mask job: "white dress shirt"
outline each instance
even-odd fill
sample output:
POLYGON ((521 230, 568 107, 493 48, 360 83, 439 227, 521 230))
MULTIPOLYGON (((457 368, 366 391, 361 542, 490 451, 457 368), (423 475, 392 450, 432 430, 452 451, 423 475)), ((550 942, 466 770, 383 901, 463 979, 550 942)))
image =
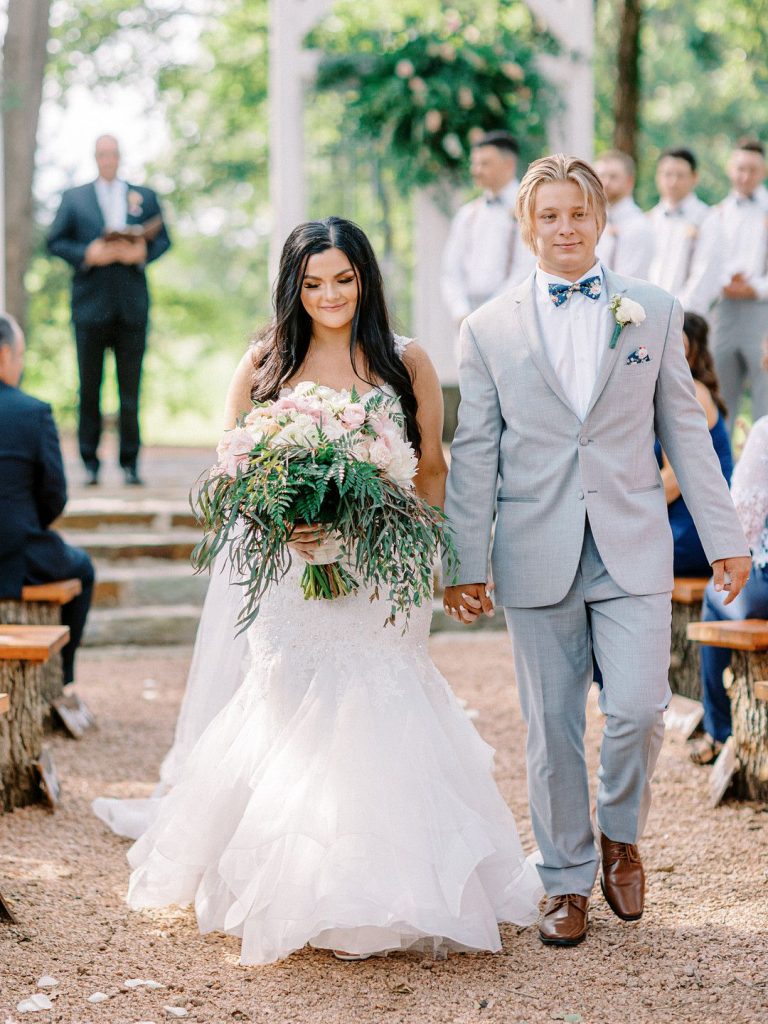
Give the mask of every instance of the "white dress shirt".
POLYGON ((600 364, 608 348, 615 321, 611 312, 602 267, 599 262, 579 279, 600 276, 603 290, 596 301, 576 291, 558 308, 548 293, 548 284, 553 283, 571 285, 570 281, 548 274, 537 266, 534 283, 537 314, 545 352, 569 402, 580 419, 584 420, 597 379, 600 364))
POLYGON ((127 223, 127 199, 128 187, 127 183, 116 178, 111 181, 99 177, 95 184, 96 193, 107 230, 123 230, 127 223))
POLYGON ((681 203, 674 207, 662 201, 647 214, 654 232, 655 250, 649 273, 649 280, 678 298, 684 310, 707 316, 709 309, 718 296, 722 285, 722 236, 720 223, 715 211, 691 192, 681 203))
POLYGON ((446 305, 455 322, 461 321, 472 311, 510 286, 523 281, 534 268, 535 258, 522 241, 514 214, 514 204, 520 184, 515 178, 496 196, 485 194, 462 206, 455 215, 442 257, 441 290, 446 305))
POLYGON ((768 192, 764 186, 759 186, 750 199, 731 193, 716 208, 723 235, 723 252, 721 256, 722 276, 721 285, 727 284, 735 273, 742 273, 763 301, 768 299, 768 192))
POLYGON ((596 254, 606 267, 621 275, 647 279, 654 252, 654 237, 652 228, 643 212, 630 195, 607 207, 607 224, 596 248, 596 254))

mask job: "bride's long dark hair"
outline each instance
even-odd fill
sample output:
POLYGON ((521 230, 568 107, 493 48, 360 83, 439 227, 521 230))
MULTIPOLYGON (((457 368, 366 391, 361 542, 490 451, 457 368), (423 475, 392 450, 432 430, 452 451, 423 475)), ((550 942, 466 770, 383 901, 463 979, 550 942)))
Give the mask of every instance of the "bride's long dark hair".
POLYGON ((419 454, 421 437, 416 418, 417 404, 410 375, 396 349, 385 299, 381 272, 370 242, 361 228, 352 222, 338 217, 330 217, 324 220, 301 224, 291 232, 283 247, 273 301, 275 312, 272 322, 256 337, 253 350, 254 370, 252 397, 254 401, 274 400, 283 386, 297 374, 306 359, 311 339, 312 321, 301 301, 301 291, 309 257, 336 247, 347 256, 357 278, 359 297, 351 327, 350 358, 355 373, 373 387, 383 383, 390 385, 400 399, 408 439, 419 454))

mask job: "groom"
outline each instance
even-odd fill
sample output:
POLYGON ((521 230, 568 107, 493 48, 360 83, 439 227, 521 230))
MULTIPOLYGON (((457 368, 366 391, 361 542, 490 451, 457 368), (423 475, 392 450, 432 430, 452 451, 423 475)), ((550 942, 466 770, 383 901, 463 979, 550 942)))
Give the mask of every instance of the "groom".
POLYGON ((605 224, 605 194, 590 165, 558 153, 532 163, 521 184, 516 203, 522 238, 537 256, 537 268, 526 281, 472 313, 462 326, 459 427, 453 444, 446 507, 454 526, 461 566, 458 585, 445 589, 445 610, 464 623, 493 610, 488 594, 488 554, 496 511, 492 561, 497 603, 503 606, 512 641, 522 709, 528 726, 527 760, 532 821, 542 860, 539 870, 548 897, 538 924, 542 942, 559 946, 575 945, 587 935, 589 899, 601 859, 601 887, 610 908, 623 920, 637 920, 643 913, 645 879, 637 845, 650 804, 650 780, 663 738, 663 713, 670 696, 668 681, 673 560, 665 497, 654 453, 654 434, 667 453, 713 569, 715 586, 733 600, 749 577, 750 556, 696 396, 682 346, 682 307, 667 292, 641 281, 612 274, 597 261, 594 250, 605 224), (605 680, 599 702, 605 717, 597 798, 596 837, 590 819, 589 786, 583 743, 593 650, 605 680))

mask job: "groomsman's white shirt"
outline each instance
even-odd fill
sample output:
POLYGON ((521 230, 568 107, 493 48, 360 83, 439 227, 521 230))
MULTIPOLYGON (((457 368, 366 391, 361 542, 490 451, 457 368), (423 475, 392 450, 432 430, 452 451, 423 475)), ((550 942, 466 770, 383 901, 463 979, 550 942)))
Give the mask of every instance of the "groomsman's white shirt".
POLYGON ((723 252, 721 257, 722 273, 721 286, 727 283, 735 273, 742 273, 757 293, 760 300, 768 300, 768 191, 762 184, 752 195, 751 200, 732 193, 715 208, 724 236, 723 252))
POLYGON ((104 219, 106 230, 120 230, 126 227, 127 221, 127 200, 128 186, 126 182, 114 178, 110 183, 99 176, 95 184, 97 198, 104 219))
POLYGON ((691 192, 676 208, 662 201, 647 214, 654 232, 655 250, 649 273, 649 280, 677 297, 684 310, 706 316, 722 287, 722 234, 719 219, 711 208, 691 192))
POLYGON ((596 276, 601 277, 602 291, 598 300, 591 299, 577 291, 563 304, 557 308, 548 292, 549 282, 570 285, 570 281, 548 274, 537 266, 534 281, 537 315, 545 352, 568 401, 580 419, 584 420, 596 382, 601 360, 608 346, 615 321, 611 312, 602 269, 599 261, 590 271, 582 275, 581 280, 596 276))
POLYGON ((606 267, 620 275, 648 279, 649 268, 654 254, 654 235, 652 227, 644 213, 630 195, 607 207, 607 223, 596 249, 596 254, 606 267))
POLYGON ((514 213, 515 201, 520 184, 515 178, 495 197, 488 193, 478 197, 460 208, 454 217, 442 258, 441 289, 444 301, 453 319, 458 322, 485 302, 499 294, 507 287, 522 282, 535 267, 535 258, 522 241, 514 213))

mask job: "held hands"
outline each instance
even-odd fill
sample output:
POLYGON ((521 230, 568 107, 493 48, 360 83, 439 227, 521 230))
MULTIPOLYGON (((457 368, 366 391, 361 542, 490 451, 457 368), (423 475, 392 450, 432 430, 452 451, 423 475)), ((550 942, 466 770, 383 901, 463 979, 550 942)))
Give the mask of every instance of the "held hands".
POLYGON ((757 293, 754 288, 750 285, 742 273, 738 273, 733 275, 730 282, 724 287, 723 292, 724 297, 733 300, 752 300, 757 298, 757 293))
POLYGON ((444 597, 444 610, 451 617, 464 624, 472 624, 482 613, 491 617, 495 616, 494 606, 491 600, 491 593, 495 585, 484 582, 451 586, 445 588, 444 597))
POLYGON ((717 592, 728 591, 728 596, 723 600, 725 605, 730 604, 738 595, 748 580, 753 562, 750 556, 741 556, 718 560, 712 563, 714 587, 717 592))
POLYGON ((326 536, 324 528, 317 524, 302 524, 294 526, 288 546, 307 562, 313 562, 315 553, 325 540, 326 536))
POLYGON ((105 266, 117 263, 125 265, 136 265, 145 263, 147 259, 147 247, 146 242, 142 237, 135 240, 107 241, 103 239, 96 239, 89 244, 85 252, 84 261, 86 265, 92 267, 105 266))

